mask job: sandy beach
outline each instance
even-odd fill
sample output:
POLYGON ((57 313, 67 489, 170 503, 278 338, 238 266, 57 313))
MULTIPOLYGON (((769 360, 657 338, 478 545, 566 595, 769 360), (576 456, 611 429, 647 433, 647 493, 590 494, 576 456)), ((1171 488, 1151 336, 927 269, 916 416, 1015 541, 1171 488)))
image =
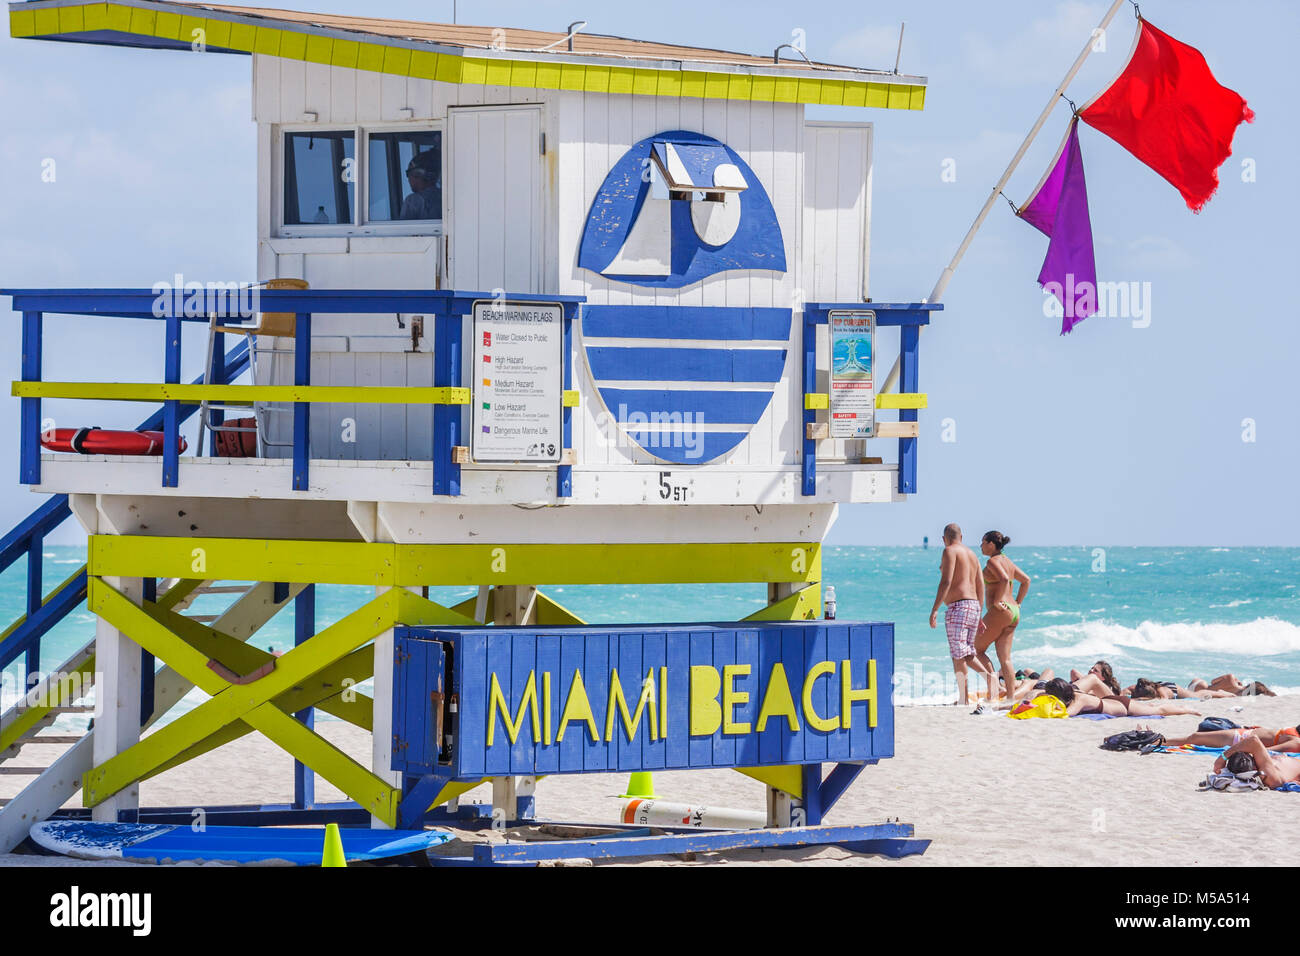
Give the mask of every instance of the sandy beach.
MULTIPOLYGON (((826 823, 872 823, 894 818, 915 824, 917 835, 934 841, 925 855, 896 861, 833 849, 742 851, 700 855, 691 863, 680 859, 631 861, 631 865, 796 865, 941 866, 1061 864, 1117 866, 1300 865, 1300 846, 1293 836, 1300 795, 1284 793, 1200 793, 1195 786, 1210 769, 1211 755, 1111 753, 1097 748, 1103 737, 1147 722, 1134 719, 1011 720, 1004 715, 972 717, 967 708, 915 706, 897 709, 897 756, 865 771, 827 817, 826 823)), ((140 796, 145 807, 286 802, 292 794, 292 759, 256 733, 142 784, 140 796)), ((539 818, 571 822, 614 822, 618 817, 626 775, 597 774, 546 778, 538 786, 539 818)), ((658 772, 653 777, 658 796, 668 800, 760 809, 765 795, 762 784, 730 771, 658 772)), ((1293 725, 1299 717, 1294 697, 1201 701, 1201 712, 1265 726, 1293 725)), ((364 761, 369 753, 369 736, 346 723, 322 721, 317 728, 339 747, 364 761)), ((1199 718, 1181 715, 1151 722, 1167 736, 1192 732, 1199 718)), ((66 858, 0 854, 0 866, 71 864, 66 858)), ((318 801, 344 799, 328 782, 317 779, 318 801)), ((0 796, 13 796, 23 778, 0 777, 0 796)), ((490 801, 487 784, 462 799, 490 801)), ((483 831, 462 834, 465 840, 500 839, 483 831)))

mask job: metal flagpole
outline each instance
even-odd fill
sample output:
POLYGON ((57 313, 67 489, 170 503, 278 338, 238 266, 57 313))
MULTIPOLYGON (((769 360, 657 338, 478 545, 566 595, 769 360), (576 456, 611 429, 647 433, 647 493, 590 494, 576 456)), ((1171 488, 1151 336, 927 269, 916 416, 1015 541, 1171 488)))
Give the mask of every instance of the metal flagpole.
MULTIPOLYGON (((1091 52, 1098 32, 1105 30, 1119 9, 1127 0, 1115 0, 1061 82, 1057 87, 1034 125, 991 192, 986 202, 948 265, 944 269, 927 301, 933 303, 940 301, 955 270, 1000 194, 1055 107, 1059 99, 1079 71, 1091 52)), ((895 362, 879 392, 884 393, 893 390, 897 383, 901 360, 901 356, 895 362)))

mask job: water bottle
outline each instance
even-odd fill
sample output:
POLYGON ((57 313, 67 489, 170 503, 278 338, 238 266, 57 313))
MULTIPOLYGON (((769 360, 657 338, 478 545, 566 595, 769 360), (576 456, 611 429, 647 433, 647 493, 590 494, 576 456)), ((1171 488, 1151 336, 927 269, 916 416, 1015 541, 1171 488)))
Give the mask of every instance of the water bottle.
POLYGON ((834 586, 827 586, 825 590, 824 603, 824 619, 833 621, 836 617, 836 598, 834 586))

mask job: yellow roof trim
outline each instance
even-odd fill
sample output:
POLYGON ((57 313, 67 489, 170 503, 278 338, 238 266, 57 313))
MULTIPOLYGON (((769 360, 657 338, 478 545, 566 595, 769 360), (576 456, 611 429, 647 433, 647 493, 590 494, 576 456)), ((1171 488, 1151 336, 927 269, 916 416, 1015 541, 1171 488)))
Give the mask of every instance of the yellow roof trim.
POLYGON ((908 110, 923 110, 926 86, 899 76, 858 81, 845 72, 827 72, 825 76, 754 73, 742 70, 669 67, 623 66, 613 64, 511 58, 509 54, 486 57, 483 51, 438 46, 435 53, 387 43, 375 34, 373 41, 344 39, 302 29, 281 28, 264 18, 179 18, 174 12, 112 3, 93 3, 47 6, 25 3, 10 5, 10 33, 15 38, 64 39, 95 42, 95 36, 121 34, 198 45, 247 53, 251 52, 457 84, 579 90, 652 96, 695 96, 707 99, 840 105, 908 110), (203 31, 194 37, 191 25, 203 31))

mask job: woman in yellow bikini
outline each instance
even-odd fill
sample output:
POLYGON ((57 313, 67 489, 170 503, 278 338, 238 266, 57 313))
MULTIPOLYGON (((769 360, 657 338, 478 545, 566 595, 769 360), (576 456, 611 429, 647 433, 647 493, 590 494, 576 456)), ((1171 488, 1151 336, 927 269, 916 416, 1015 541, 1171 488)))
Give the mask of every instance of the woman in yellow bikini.
POLYGON ((982 622, 982 628, 975 641, 976 657, 993 671, 987 652, 990 646, 996 646, 1006 693, 1010 695, 1016 687, 1015 670, 1011 660, 1011 647, 1014 634, 1020 618, 1020 608, 1029 589, 1030 578, 1002 553, 1010 538, 996 531, 989 531, 983 537, 980 550, 988 559, 983 571, 987 612, 982 622), (1019 582, 1020 588, 1013 598, 1013 582, 1019 582))

